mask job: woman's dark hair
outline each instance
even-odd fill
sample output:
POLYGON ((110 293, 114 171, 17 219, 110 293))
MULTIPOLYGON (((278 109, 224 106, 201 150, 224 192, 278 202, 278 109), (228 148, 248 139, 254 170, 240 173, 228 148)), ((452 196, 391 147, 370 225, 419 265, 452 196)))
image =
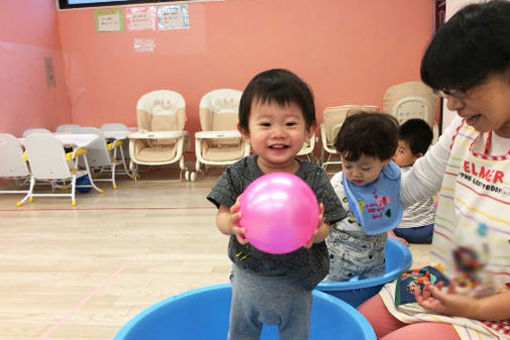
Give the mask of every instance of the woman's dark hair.
POLYGON ((491 74, 504 72, 510 65, 510 1, 500 0, 495 0, 484 3, 471 4, 463 8, 452 17, 439 29, 426 49, 421 64, 421 79, 432 88, 438 90, 454 90, 465 91, 474 86, 481 84, 491 74))
POLYGON ((362 155, 373 156, 383 161, 392 158, 398 145, 398 121, 392 116, 388 114, 375 112, 359 112, 348 116, 343 123, 339 131, 334 144, 337 151, 344 158, 350 161, 357 161, 362 155))
POLYGON ((312 92, 306 83, 293 73, 284 69, 271 69, 258 74, 249 82, 240 99, 239 112, 239 124, 241 129, 249 133, 249 118, 252 104, 255 100, 261 103, 269 103, 274 102, 282 106, 294 103, 299 106, 303 113, 307 130, 316 122, 314 101, 312 92))

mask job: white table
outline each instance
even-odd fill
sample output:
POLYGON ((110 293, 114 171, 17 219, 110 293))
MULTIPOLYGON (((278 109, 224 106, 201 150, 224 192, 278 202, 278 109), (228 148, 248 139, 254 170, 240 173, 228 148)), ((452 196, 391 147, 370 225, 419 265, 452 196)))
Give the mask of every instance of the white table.
POLYGON ((130 139, 157 139, 174 138, 183 137, 188 135, 188 131, 137 131, 135 132, 129 132, 127 137, 130 139))
POLYGON ((230 138, 238 138, 242 137, 241 133, 239 131, 235 130, 226 130, 222 131, 218 130, 219 131, 202 131, 195 133, 195 138, 198 139, 209 139, 213 138, 217 139, 230 138))
POLYGON ((95 134, 76 134, 68 133, 62 134, 58 133, 60 134, 53 134, 55 137, 61 141, 63 145, 70 145, 77 148, 82 147, 88 147, 88 145, 94 141, 99 138, 99 136, 95 134))

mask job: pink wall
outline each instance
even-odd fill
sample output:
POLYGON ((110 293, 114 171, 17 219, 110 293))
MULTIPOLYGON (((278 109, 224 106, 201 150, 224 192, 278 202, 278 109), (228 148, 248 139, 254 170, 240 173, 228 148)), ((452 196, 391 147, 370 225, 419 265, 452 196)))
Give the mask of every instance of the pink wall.
POLYGON ((30 127, 44 127, 52 129, 61 122, 70 121, 70 110, 68 92, 65 86, 63 62, 61 55, 54 0, 0 0, 0 131, 14 134, 20 136, 23 130, 30 127), (51 57, 55 68, 56 86, 51 88, 47 85, 44 57, 51 57))
POLYGON ((201 96, 211 89, 222 87, 243 88, 255 72, 274 67, 289 68, 305 79, 313 88, 320 120, 323 107, 352 103, 380 105, 384 90, 392 84, 419 78, 419 61, 424 47, 432 32, 433 8, 431 0, 350 1, 346 0, 244 0, 189 3, 190 29, 179 30, 97 33, 94 27, 94 10, 86 9, 55 12, 55 0, 1 0, 0 8, 0 130, 19 135, 25 129, 31 127, 55 128, 58 124, 70 122, 98 126, 106 122, 119 121, 131 126, 135 126, 135 104, 140 95, 155 89, 168 88, 182 93, 187 102, 188 121, 186 129, 193 133, 199 129, 198 107, 201 96), (154 53, 136 53, 133 48, 134 38, 150 38, 156 42, 154 53), (56 87, 47 87, 43 57, 53 57, 55 67, 56 87))
POLYGON ((170 89, 180 92, 186 100, 189 120, 185 128, 193 133, 199 129, 198 107, 201 96, 211 89, 225 87, 242 89, 254 74, 267 68, 284 67, 292 70, 305 79, 313 88, 320 117, 325 106, 356 103, 381 105, 383 93, 388 86, 405 81, 419 79, 419 60, 432 31, 433 5, 432 0, 396 0, 374 1, 330 0, 236 0, 230 1, 189 3, 190 28, 182 30, 97 33, 94 26, 94 10, 87 9, 58 12, 58 19, 72 111, 72 121, 77 124, 98 126, 103 123, 117 121, 132 126, 136 126, 135 107, 139 95, 157 89, 170 89), (134 38, 152 38, 157 47, 153 53, 136 53, 133 48, 134 38))

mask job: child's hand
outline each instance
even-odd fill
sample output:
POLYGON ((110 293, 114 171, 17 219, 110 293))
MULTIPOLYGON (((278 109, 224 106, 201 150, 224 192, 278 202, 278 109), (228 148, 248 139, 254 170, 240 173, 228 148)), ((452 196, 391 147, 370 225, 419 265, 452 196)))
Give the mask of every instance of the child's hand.
POLYGON ((388 237, 390 237, 402 243, 403 244, 407 247, 409 247, 409 243, 403 238, 399 237, 395 234, 393 230, 391 230, 387 232, 388 237))
POLYGON ((238 222, 241 216, 240 207, 240 201, 238 197, 235 203, 235 204, 231 206, 230 211, 230 219, 232 227, 231 228, 231 233, 235 235, 237 239, 240 244, 244 244, 248 243, 248 240, 244 237, 245 230, 246 229, 238 226, 238 222))
POLYGON ((304 247, 308 249, 315 243, 319 243, 323 241, 327 236, 329 233, 329 226, 323 222, 324 207, 323 203, 319 203, 319 213, 318 224, 317 228, 314 232, 310 240, 305 243, 304 247))

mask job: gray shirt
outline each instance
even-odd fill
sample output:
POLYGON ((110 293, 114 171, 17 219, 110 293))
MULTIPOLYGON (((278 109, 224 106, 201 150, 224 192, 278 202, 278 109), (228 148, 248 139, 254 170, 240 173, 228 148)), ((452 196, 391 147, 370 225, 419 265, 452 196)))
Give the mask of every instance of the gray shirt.
MULTIPOLYGON (((243 269, 269 276, 284 276, 292 280, 297 280, 307 289, 311 290, 326 276, 329 270, 329 260, 327 248, 325 242, 316 243, 309 249, 302 247, 295 251, 285 254, 270 254, 258 250, 249 244, 241 245, 233 234, 229 239, 228 255, 233 262, 243 269)), ((235 202, 237 198, 251 182, 264 174, 256 163, 256 154, 244 158, 228 167, 218 179, 207 198, 218 207, 222 205, 230 208, 235 202)), ((310 186, 316 197, 318 202, 324 204, 324 222, 332 224, 346 217, 346 213, 332 187, 325 171, 314 163, 299 160, 300 166, 295 175, 301 178, 310 186)))

